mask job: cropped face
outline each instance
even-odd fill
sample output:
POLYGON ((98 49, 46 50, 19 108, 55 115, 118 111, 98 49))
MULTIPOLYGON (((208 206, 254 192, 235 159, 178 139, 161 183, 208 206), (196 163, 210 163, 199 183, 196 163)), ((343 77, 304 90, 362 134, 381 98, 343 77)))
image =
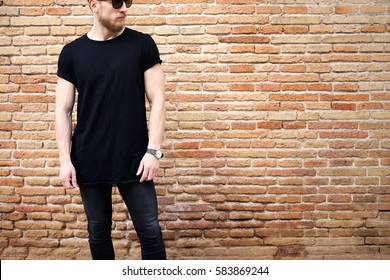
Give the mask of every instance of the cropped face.
POLYGON ((122 31, 125 26, 125 22, 127 10, 127 8, 131 6, 132 0, 123 1, 111 0, 94 0, 89 3, 91 8, 94 12, 99 22, 103 27, 107 28, 110 32, 115 33, 122 31))

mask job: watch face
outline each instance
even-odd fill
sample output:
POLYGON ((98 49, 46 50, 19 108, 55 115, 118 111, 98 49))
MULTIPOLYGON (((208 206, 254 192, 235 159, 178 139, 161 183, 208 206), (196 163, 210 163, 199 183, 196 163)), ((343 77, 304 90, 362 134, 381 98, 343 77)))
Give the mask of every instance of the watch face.
POLYGON ((162 152, 159 150, 157 150, 156 153, 157 158, 161 158, 162 156, 162 152))

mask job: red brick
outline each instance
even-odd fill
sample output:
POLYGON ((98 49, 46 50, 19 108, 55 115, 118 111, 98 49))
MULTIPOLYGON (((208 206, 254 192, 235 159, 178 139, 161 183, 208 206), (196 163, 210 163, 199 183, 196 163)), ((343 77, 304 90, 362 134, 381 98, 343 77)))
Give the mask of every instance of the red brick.
POLYGON ((357 7, 351 6, 336 6, 335 8, 335 12, 338 14, 349 14, 356 13, 357 11, 357 7))
POLYGON ((265 223, 265 227, 270 228, 293 228, 291 229, 298 228, 313 228, 314 226, 314 222, 312 221, 270 221, 272 222, 267 222, 265 223))
POLYGON ((200 205, 184 205, 168 206, 166 207, 166 211, 171 212, 187 212, 210 211, 214 210, 214 207, 211 205, 207 204, 204 204, 200 205))
POLYGON ((202 213, 182 213, 180 214, 179 215, 179 219, 182 220, 198 220, 202 219, 202 213))
POLYGON ((365 138, 369 135, 368 134, 367 132, 354 132, 350 131, 352 132, 322 132, 318 135, 320 135, 320 138, 333 138, 331 139, 338 138, 365 138))
POLYGON ((71 13, 71 9, 69 8, 63 7, 65 8, 49 7, 46 10, 46 14, 49 15, 70 15, 71 13))
POLYGON ((233 27, 232 32, 234 34, 253 34, 257 33, 257 29, 256 26, 236 26, 238 27, 233 27))
POLYGON ((356 109, 356 104, 350 103, 332 103, 332 109, 335 110, 351 110, 355 111, 356 109))
POLYGON ((232 220, 249 220, 253 218, 253 213, 251 212, 231 212, 229 215, 229 219, 232 220))
POLYGON ((23 178, 0 178, 0 186, 7 186, 22 187, 24 182, 23 178))
POLYGON ((263 84, 259 84, 256 86, 256 90, 261 91, 279 91, 281 87, 280 84, 273 84, 261 83, 263 84))
POLYGON ((184 221, 180 222, 168 222, 167 225, 167 229, 173 230, 174 229, 181 229, 179 230, 188 229, 205 229, 214 228, 215 224, 214 222, 206 221, 184 221))
POLYGON ((326 94, 321 94, 321 100, 326 101, 368 101, 369 97, 367 94, 336 94, 332 95, 326 94))
POLYGON ((175 143, 174 147, 176 148, 174 149, 198 149, 199 147, 199 142, 185 142, 181 143, 175 143))
POLYGON ((255 69, 253 65, 234 65, 230 66, 230 72, 235 73, 243 73, 247 72, 249 73, 253 73, 255 69))
POLYGON ((232 129, 245 130, 252 130, 256 129, 256 123, 248 122, 243 122, 239 123, 232 123, 232 129))
POLYGON ((261 26, 258 28, 258 32, 262 34, 275 34, 282 33, 283 29, 283 27, 279 26, 261 26))
POLYGON ((247 35, 249 36, 221 36, 218 40, 222 43, 246 43, 244 44, 251 43, 259 44, 263 43, 267 43, 269 42, 269 38, 265 36, 251 36, 247 35))
POLYGON ((309 31, 309 27, 307 26, 284 26, 283 29, 284 33, 287 34, 299 34, 308 33, 309 31))
POLYGON ((42 85, 22 85, 21 87, 21 91, 27 93, 44 93, 46 90, 46 86, 42 85))
POLYGON ((42 240, 37 240, 19 239, 11 239, 10 241, 10 245, 16 247, 37 247, 44 248, 53 247, 57 247, 59 243, 58 241, 42 240))
POLYGON ((56 206, 35 205, 17 205, 14 209, 18 212, 62 212, 64 208, 60 205, 56 206))
POLYGON ((178 151, 173 153, 173 157, 176 158, 210 158, 214 157, 214 152, 210 151, 201 151, 190 150, 186 151, 178 151))
POLYGON ((332 89, 332 85, 330 84, 309 84, 308 86, 308 90, 311 91, 330 91, 332 89))
POLYGON ((386 30, 385 26, 381 25, 368 25, 366 26, 362 26, 361 30, 362 32, 373 33, 384 33, 386 30))
POLYGON ((43 16, 45 11, 44 8, 21 8, 20 11, 20 15, 25 16, 43 16))
POLYGON ((283 12, 287 14, 306 14, 308 9, 306 6, 286 6, 283 8, 283 12))
POLYGON ((337 84, 335 85, 334 86, 334 90, 337 91, 343 91, 354 92, 358 91, 358 85, 354 84, 337 84))
POLYGON ((253 91, 254 89, 254 85, 252 84, 233 84, 229 86, 229 89, 232 91, 253 91))

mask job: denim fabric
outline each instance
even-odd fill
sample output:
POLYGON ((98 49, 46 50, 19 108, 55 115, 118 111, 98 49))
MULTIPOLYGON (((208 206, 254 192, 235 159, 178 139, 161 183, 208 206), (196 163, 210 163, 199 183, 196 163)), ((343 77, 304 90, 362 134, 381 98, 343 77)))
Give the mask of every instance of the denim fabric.
MULTIPOLYGON (((157 198, 153 181, 147 181, 142 183, 138 182, 118 185, 119 191, 125 203, 130 214, 141 245, 142 260, 159 260, 166 259, 166 253, 158 218, 157 198)), ((112 185, 105 183, 99 183, 97 184, 90 184, 80 185, 80 191, 88 222, 89 241, 92 258, 95 260, 111 260, 115 259, 115 255, 111 236, 112 214, 112 185)))

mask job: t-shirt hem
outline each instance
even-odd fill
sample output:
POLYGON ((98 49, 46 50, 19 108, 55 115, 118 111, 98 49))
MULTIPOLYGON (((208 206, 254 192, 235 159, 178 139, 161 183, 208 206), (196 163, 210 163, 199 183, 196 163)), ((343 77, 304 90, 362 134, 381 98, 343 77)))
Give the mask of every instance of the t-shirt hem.
POLYGON ((146 71, 152 67, 157 64, 162 64, 162 60, 161 59, 156 61, 155 60, 152 64, 151 62, 150 64, 146 66, 144 71, 146 71))
POLYGON ((123 184, 127 184, 132 183, 139 182, 139 179, 131 179, 127 180, 102 180, 94 181, 82 182, 78 182, 78 185, 85 185, 102 184, 102 183, 114 185, 123 184))
POLYGON ((58 71, 57 74, 57 76, 62 78, 73 84, 75 84, 71 77, 65 73, 60 71, 58 71))

